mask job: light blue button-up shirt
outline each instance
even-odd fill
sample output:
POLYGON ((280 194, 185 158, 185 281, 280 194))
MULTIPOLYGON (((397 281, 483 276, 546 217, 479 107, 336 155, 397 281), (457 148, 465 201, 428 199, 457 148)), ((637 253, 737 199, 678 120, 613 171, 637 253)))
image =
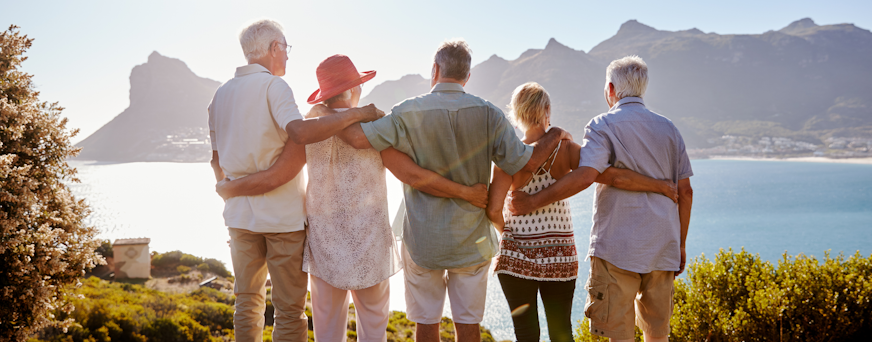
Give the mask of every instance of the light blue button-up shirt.
MULTIPOLYGON (((393 107, 390 114, 374 122, 362 124, 363 131, 373 147, 380 151, 391 146, 408 155, 420 166, 433 171, 455 182, 469 186, 479 183, 490 183, 491 161, 511 176, 522 168, 532 155, 533 147, 524 144, 517 136, 513 128, 500 109, 487 101, 465 92, 461 85, 454 83, 439 83, 427 94, 408 99, 393 107)), ((424 193, 404 184, 404 195, 406 207, 403 240, 415 264, 430 269, 443 269, 460 268, 478 264, 493 257, 498 250, 498 239, 484 210, 462 200, 437 197, 424 193)))
MULTIPOLYGON (((623 190, 607 185, 597 184, 593 210, 593 219, 588 256, 595 256, 605 260, 622 269, 639 273, 648 273, 655 270, 668 271, 678 271, 680 262, 680 224, 677 205, 669 198, 657 193, 635 192, 623 190)), ((681 134, 669 119, 647 109, 640 97, 627 97, 622 99, 606 113, 593 118, 586 127, 582 144, 580 166, 592 167, 601 173, 609 166, 629 169, 656 179, 668 179, 674 182, 693 176, 690 163, 681 134)))

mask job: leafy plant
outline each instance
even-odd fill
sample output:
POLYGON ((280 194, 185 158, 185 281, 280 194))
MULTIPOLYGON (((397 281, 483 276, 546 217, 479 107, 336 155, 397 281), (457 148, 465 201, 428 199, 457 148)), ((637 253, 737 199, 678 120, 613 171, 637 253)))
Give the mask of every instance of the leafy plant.
POLYGON ((0 341, 22 341, 38 329, 51 326, 62 329, 70 325, 70 321, 56 320, 55 312, 67 313, 73 310, 69 294, 76 286, 83 272, 105 261, 95 251, 100 245, 95 228, 83 225, 89 209, 83 201, 74 198, 65 182, 77 182, 76 173, 65 161, 79 152, 69 141, 78 131, 66 129, 67 120, 61 117, 62 108, 59 104, 40 101, 32 83, 32 76, 19 70, 20 64, 28 58, 23 55, 31 47, 33 40, 20 33, 17 26, 13 25, 0 34, 0 308, 0 341))

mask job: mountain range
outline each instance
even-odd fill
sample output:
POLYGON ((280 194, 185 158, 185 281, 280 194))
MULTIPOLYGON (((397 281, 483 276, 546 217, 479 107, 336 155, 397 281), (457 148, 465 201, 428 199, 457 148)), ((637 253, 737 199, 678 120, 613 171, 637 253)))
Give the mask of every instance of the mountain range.
MULTIPOLYGON (((548 90, 552 99, 552 123, 579 134, 591 118, 607 110, 603 95, 605 70, 610 61, 628 55, 639 55, 649 65, 649 86, 644 98, 649 108, 672 119, 680 129, 689 148, 712 146, 721 135, 784 137, 814 143, 836 136, 872 136, 872 64, 868 63, 872 50, 872 32, 850 24, 818 25, 806 17, 781 29, 760 34, 724 35, 692 29, 681 31, 658 30, 633 20, 623 23, 615 35, 586 52, 570 48, 551 38, 543 49, 529 49, 512 61, 495 55, 473 67, 466 90, 505 108, 514 88, 526 82, 536 81, 548 90)), ((131 75, 131 106, 108 124, 82 142, 82 159, 129 160, 135 159, 168 160, 174 158, 151 146, 158 143, 165 147, 174 134, 159 135, 183 127, 191 132, 203 132, 206 123, 204 110, 219 83, 194 76, 180 61, 153 53, 146 64, 137 66, 131 75)), ((419 75, 409 75, 377 85, 360 103, 374 103, 385 111, 400 101, 429 91, 429 80, 419 75)), ((178 150, 184 143, 174 142, 178 150)))

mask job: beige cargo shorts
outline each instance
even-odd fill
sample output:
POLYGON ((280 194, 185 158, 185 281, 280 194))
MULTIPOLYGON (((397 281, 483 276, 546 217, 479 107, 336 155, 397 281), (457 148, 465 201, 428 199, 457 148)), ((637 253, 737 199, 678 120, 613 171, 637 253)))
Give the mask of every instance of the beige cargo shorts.
POLYGON ((591 257, 590 273, 585 288, 588 294, 584 310, 585 316, 591 320, 590 328, 591 334, 616 339, 633 339, 635 334, 633 326, 639 326, 642 331, 652 337, 663 337, 669 335, 672 310, 674 271, 654 271, 644 274, 623 270, 600 258, 591 257))

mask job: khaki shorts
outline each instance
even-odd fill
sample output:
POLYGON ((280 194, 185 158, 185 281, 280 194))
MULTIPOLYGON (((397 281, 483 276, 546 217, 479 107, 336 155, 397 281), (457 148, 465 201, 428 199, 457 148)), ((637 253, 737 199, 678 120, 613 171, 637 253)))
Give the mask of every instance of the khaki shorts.
POLYGON ((446 288, 450 301, 452 318, 455 323, 468 324, 479 324, 483 318, 487 288, 487 276, 491 260, 486 261, 479 264, 463 268, 442 270, 433 270, 421 267, 414 263, 404 245, 403 248, 403 259, 405 283, 405 295, 408 319, 420 324, 435 324, 441 322, 446 292, 446 288))
POLYGON ((672 307, 674 271, 654 271, 644 274, 623 270, 600 258, 591 257, 590 275, 585 288, 588 293, 584 313, 591 321, 590 330, 592 334, 615 339, 634 339, 634 325, 639 326, 642 331, 652 337, 663 337, 668 336, 670 329, 669 321, 672 314, 672 307))

